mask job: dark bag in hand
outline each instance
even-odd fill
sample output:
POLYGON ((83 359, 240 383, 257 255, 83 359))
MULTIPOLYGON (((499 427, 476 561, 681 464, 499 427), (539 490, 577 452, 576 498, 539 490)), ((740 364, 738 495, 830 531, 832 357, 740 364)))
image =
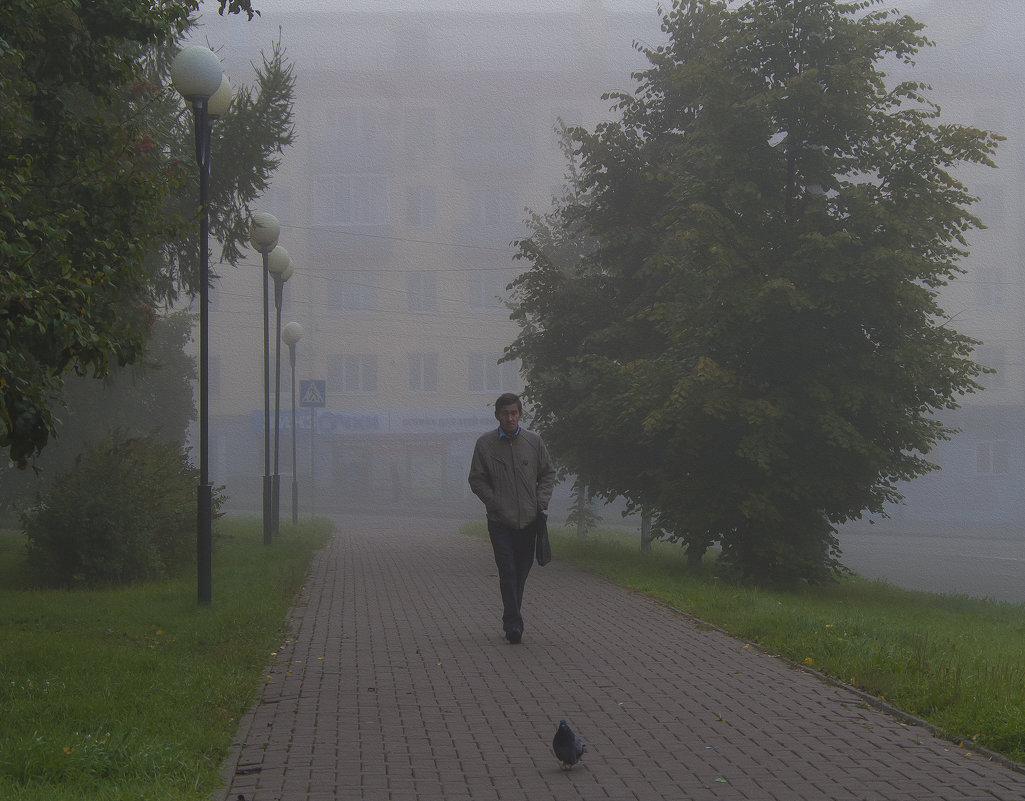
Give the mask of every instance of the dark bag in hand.
POLYGON ((539 512, 535 522, 536 533, 535 548, 535 554, 536 560, 539 566, 545 566, 552 560, 547 523, 547 514, 544 512, 539 512))

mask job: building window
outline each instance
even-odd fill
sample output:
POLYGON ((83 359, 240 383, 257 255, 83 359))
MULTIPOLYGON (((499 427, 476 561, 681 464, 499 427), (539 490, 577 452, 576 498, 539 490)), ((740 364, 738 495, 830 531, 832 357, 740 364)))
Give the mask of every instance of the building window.
POLYGON ((387 178, 383 175, 320 175, 314 177, 314 223, 322 226, 345 225, 386 225, 389 221, 389 204, 387 178))
POLYGON ((428 271, 414 271, 407 274, 407 286, 408 308, 410 312, 427 313, 437 312, 438 302, 436 274, 428 271))
POLYGON ((296 205, 291 187, 284 183, 276 182, 267 187, 260 197, 258 208, 274 215, 283 226, 293 223, 296 205))
POLYGON ((337 141, 348 147, 357 146, 373 143, 381 137, 385 129, 381 111, 372 107, 348 106, 335 109, 330 121, 332 125, 330 129, 337 141))
POLYGON ((980 305, 989 308, 998 308, 1004 305, 1006 301, 1006 288, 1008 284, 1006 272, 1002 270, 977 268, 973 272, 971 280, 975 282, 978 301, 980 305))
MULTIPOLYGON (((281 307, 282 315, 286 317, 290 316, 294 307, 294 300, 295 290, 297 287, 295 282, 287 281, 283 288, 281 300, 281 307), (288 286, 291 282, 292 286, 288 286)), ((272 296, 270 299, 272 307, 275 301, 273 294, 275 292, 272 279, 270 286, 270 291, 272 296)))
POLYGON ((517 206, 516 197, 512 192, 506 190, 490 188, 473 190, 470 197, 470 222, 479 229, 504 229, 513 228, 520 225, 522 216, 517 206))
POLYGON ((216 355, 210 355, 208 366, 208 393, 209 397, 219 397, 221 394, 222 381, 221 380, 221 358, 216 355))
POLYGON ((498 104, 469 99, 470 110, 460 126, 457 122, 453 131, 456 138, 454 144, 459 161, 464 165, 475 170, 505 170, 513 168, 530 168, 538 154, 538 146, 531 122, 520 113, 510 108, 498 108, 498 104))
POLYGON ((406 110, 405 119, 405 155, 408 166, 423 166, 429 163, 434 156, 437 146, 437 117, 436 110, 431 108, 415 108, 406 110))
POLYGON ((407 221, 410 226, 429 227, 434 226, 436 219, 436 194, 434 188, 429 186, 419 186, 410 188, 407 198, 407 221))
POLYGON ((997 371, 980 376, 980 381, 989 389, 1005 388, 1007 384, 1006 370, 1007 364, 1007 348, 1002 345, 982 345, 977 348, 973 355, 974 361, 983 366, 997 371))
POLYGON ((421 392, 425 393, 438 391, 438 355, 431 353, 419 353, 408 355, 409 379, 409 391, 414 392, 421 392))
POLYGON ((1009 473, 1009 443, 1005 440, 994 440, 990 441, 981 441, 976 444, 977 473, 987 475, 1000 475, 1009 473))
POLYGON ((355 271, 337 273, 329 283, 329 302, 332 310, 349 311, 372 311, 377 309, 378 297, 377 276, 368 272, 355 271))
POLYGON ((983 224, 990 228, 999 228, 1008 220, 1008 207, 1006 187, 1001 184, 987 181, 972 185, 977 192, 979 200, 971 207, 971 213, 980 218, 983 224))
POLYGON ((338 354, 328 356, 328 367, 327 388, 328 392, 350 393, 372 393, 377 391, 377 356, 373 354, 338 354))
POLYGON ((469 303, 472 308, 479 310, 505 310, 506 288, 508 283, 505 271, 497 270, 482 270, 470 274, 468 279, 469 303))
MULTIPOLYGON (((566 152, 565 147, 567 143, 564 131, 568 133, 570 129, 580 126, 588 127, 584 120, 585 116, 580 108, 567 108, 553 109, 550 114, 551 123, 548 129, 552 131, 550 142, 552 152, 561 156, 566 152)), ((559 196, 566 190, 563 185, 554 196, 559 196)))
POLYGON ((498 364, 503 354, 495 353, 470 353, 469 358, 469 391, 476 393, 499 393, 516 390, 516 374, 514 366, 509 362, 498 364))

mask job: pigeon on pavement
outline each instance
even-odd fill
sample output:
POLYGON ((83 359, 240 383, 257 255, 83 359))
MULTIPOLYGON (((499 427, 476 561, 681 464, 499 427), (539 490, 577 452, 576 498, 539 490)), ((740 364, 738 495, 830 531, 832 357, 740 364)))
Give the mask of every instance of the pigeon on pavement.
POLYGON ((564 769, 569 770, 575 765, 586 750, 586 747, 569 726, 565 720, 561 720, 553 741, 553 749, 564 769))

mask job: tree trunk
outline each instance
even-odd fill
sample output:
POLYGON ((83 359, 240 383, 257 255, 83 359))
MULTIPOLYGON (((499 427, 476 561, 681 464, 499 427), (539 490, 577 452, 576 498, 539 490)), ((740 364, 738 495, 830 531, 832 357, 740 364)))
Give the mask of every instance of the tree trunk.
POLYGON ((642 512, 641 527, 641 551, 650 551, 651 547, 651 515, 647 512, 642 512))
POLYGON ((707 545, 702 542, 691 542, 686 549, 687 566, 689 570, 696 572, 700 571, 703 558, 707 549, 707 545))
POLYGON ((584 539, 587 529, 585 520, 587 509, 586 486, 582 483, 578 483, 576 489, 576 508, 577 512, 576 527, 577 538, 584 539))

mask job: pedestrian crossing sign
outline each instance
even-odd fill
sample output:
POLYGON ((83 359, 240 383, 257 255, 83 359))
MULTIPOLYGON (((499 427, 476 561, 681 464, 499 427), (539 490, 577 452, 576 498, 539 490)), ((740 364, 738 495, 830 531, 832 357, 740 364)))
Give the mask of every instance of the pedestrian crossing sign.
POLYGON ((300 406, 304 408, 315 407, 325 407, 326 403, 326 380, 300 380, 300 406))

